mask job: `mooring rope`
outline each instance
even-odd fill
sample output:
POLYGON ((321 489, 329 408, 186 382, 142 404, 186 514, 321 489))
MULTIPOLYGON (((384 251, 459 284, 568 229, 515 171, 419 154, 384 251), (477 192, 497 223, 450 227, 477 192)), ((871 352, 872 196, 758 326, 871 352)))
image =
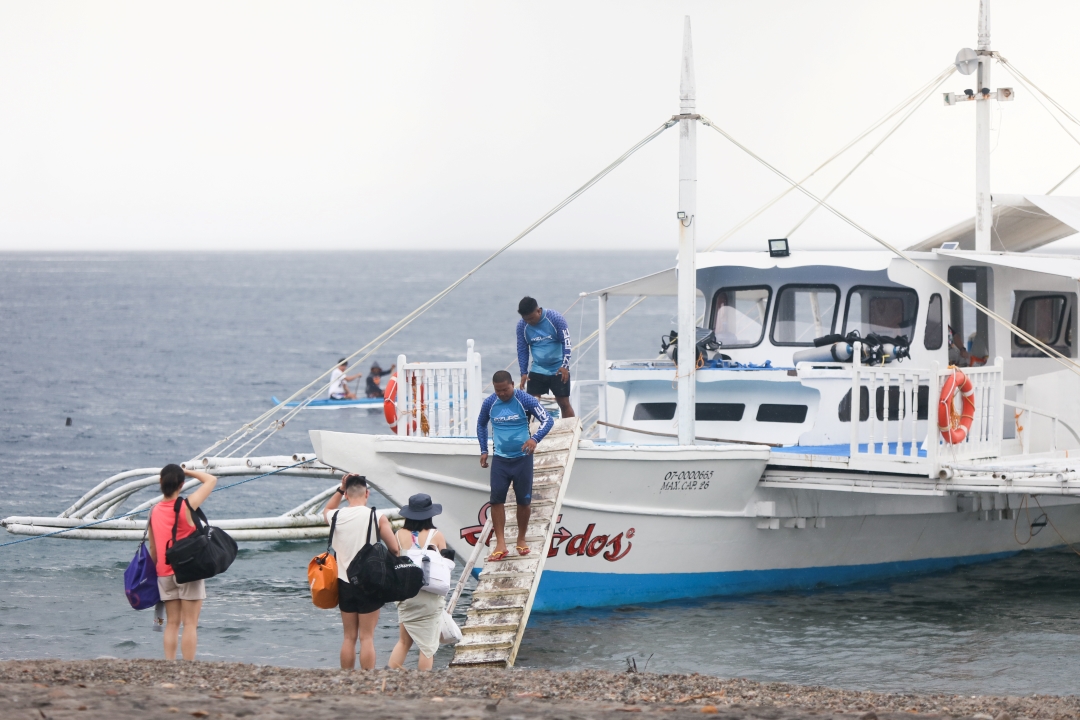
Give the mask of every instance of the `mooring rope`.
MULTIPOLYGON (((31 541, 50 537, 82 529, 148 512, 154 508, 150 507, 111 517, 41 535, 32 536, 0 544, 0 548, 31 541)), ((212 493, 227 489, 269 476, 316 461, 318 458, 313 458, 257 476, 219 487, 215 488, 212 493)))

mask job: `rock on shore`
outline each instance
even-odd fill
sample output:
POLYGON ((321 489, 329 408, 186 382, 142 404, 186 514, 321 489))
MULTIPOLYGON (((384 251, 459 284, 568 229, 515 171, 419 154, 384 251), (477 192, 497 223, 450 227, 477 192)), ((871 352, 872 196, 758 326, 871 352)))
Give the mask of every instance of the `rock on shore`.
POLYGON ((860 692, 694 675, 668 675, 587 670, 559 672, 543 670, 454 669, 425 673, 389 670, 362 672, 284 668, 233 663, 172 663, 161 660, 100 660, 86 661, 0 661, 0 702, 4 718, 129 718, 226 717, 267 717, 340 718, 363 711, 377 718, 475 718, 485 720, 537 718, 609 718, 629 712, 659 713, 668 718, 714 714, 730 718, 773 720, 814 717, 820 719, 843 715, 862 720, 896 720, 909 713, 980 720, 1075 720, 1080 717, 1080 698, 1073 696, 994 697, 860 692))

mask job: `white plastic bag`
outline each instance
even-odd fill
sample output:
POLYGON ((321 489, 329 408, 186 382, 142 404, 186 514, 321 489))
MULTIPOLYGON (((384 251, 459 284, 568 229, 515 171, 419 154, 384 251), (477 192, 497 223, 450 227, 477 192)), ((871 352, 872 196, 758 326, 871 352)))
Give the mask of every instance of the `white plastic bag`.
POLYGON ((458 625, 449 612, 444 609, 442 613, 440 628, 440 644, 445 645, 455 645, 462 640, 462 633, 458 625))

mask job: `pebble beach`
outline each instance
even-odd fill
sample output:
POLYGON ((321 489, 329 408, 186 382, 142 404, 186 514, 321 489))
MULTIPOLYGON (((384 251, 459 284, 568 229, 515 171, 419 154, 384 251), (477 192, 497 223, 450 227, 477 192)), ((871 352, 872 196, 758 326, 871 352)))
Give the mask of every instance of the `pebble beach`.
POLYGON ((866 720, 919 716, 981 720, 1062 720, 1080 717, 1080 696, 965 696, 944 694, 882 693, 691 675, 657 674, 645 672, 559 671, 528 669, 454 669, 423 673, 406 670, 349 671, 301 669, 232 663, 100 659, 75 661, 7 661, 0 663, 0 706, 6 719, 84 718, 271 717, 332 718, 362 711, 379 718, 566 718, 624 717, 624 713, 658 713, 668 717, 712 715, 773 720, 802 717, 845 717, 866 720))

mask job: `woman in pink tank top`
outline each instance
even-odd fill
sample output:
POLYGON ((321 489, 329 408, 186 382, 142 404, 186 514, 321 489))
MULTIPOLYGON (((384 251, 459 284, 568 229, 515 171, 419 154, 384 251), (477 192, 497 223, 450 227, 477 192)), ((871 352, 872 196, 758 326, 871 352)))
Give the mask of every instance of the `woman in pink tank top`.
POLYGON ((157 570, 159 594, 166 610, 166 624, 164 632, 164 651, 166 659, 174 661, 179 643, 184 660, 194 660, 197 646, 197 628, 202 602, 206 597, 204 580, 176 584, 174 570, 166 561, 166 552, 173 542, 173 529, 175 524, 177 541, 189 536, 196 530, 190 511, 199 508, 216 486, 217 478, 205 472, 186 470, 175 464, 170 464, 161 469, 159 481, 164 499, 152 508, 148 521, 150 525, 149 549, 157 570), (179 513, 174 508, 187 477, 198 480, 201 484, 181 505, 179 513), (179 632, 182 624, 183 630, 182 641, 179 632))

